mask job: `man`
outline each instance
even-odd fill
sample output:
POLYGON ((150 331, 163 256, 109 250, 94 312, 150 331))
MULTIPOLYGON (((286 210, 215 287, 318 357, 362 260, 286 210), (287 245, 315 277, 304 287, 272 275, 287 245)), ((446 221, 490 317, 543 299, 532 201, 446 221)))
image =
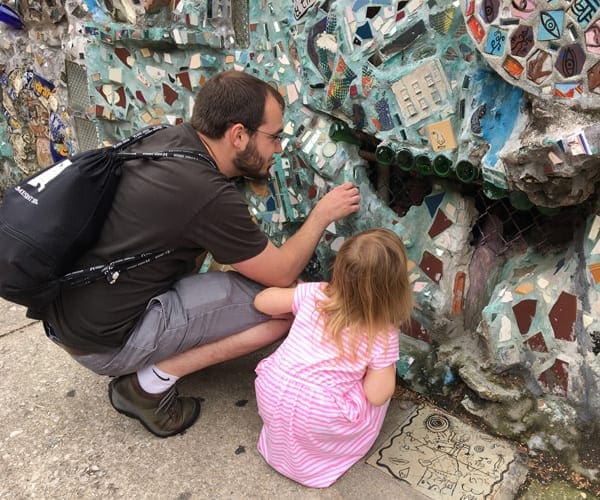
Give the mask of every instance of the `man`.
POLYGON ((178 396, 174 384, 179 378, 206 367, 258 350, 284 336, 290 325, 290 318, 264 316, 253 307, 254 296, 265 286, 290 286, 306 266, 323 232, 330 223, 359 210, 359 190, 349 182, 330 190, 316 205, 299 231, 278 249, 251 220, 245 201, 229 180, 235 177, 265 178, 273 162, 273 154, 280 153, 284 101, 277 91, 265 82, 242 72, 226 71, 208 80, 196 96, 191 122, 162 130, 134 145, 131 150, 147 152, 180 149, 196 151, 210 156, 215 164, 185 159, 165 159, 154 161, 131 161, 126 164, 114 201, 98 242, 75 265, 79 268, 146 251, 174 249, 173 253, 122 274, 114 285, 101 281, 76 289, 64 290, 47 312, 44 324, 47 335, 72 355, 75 360, 97 373, 116 377, 109 383, 109 399, 116 410, 138 420, 153 434, 164 438, 181 432, 194 423, 200 413, 200 403, 195 398, 178 396), (219 263, 231 265, 237 272, 194 273, 198 259, 208 250, 219 263))

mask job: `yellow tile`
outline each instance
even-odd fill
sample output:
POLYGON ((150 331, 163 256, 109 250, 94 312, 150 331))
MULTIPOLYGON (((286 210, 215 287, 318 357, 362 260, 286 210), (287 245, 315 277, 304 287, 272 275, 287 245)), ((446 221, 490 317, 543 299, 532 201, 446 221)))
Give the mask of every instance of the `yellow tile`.
POLYGON ((524 295, 529 293, 534 290, 533 289, 533 285, 529 282, 527 282, 520 285, 515 288, 515 292, 519 294, 524 295))
POLYGON ((595 283, 596 284, 600 283, 600 263, 596 263, 591 265, 590 264, 589 268, 595 283))
POLYGON ((456 149, 456 142, 450 119, 445 120, 434 123, 427 126, 427 131, 432 149, 435 151, 451 150, 456 149))

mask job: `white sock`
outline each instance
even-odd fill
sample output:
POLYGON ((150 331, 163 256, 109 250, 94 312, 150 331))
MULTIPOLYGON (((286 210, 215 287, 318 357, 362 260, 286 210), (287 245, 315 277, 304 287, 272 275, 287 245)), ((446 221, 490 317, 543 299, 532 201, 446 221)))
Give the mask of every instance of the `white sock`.
POLYGON ((175 384, 179 377, 162 372, 156 365, 150 365, 138 371, 137 374, 138 381, 140 386, 145 392, 153 394, 158 394, 166 391, 175 384))

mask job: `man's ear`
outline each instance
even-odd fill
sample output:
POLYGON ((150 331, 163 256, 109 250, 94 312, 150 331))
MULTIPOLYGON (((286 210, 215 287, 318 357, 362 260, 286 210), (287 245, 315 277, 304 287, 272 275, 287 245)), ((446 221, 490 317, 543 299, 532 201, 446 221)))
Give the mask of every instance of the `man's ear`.
POLYGON ((226 133, 232 146, 237 150, 245 150, 247 144, 249 140, 249 133, 244 124, 236 123, 229 128, 226 133))

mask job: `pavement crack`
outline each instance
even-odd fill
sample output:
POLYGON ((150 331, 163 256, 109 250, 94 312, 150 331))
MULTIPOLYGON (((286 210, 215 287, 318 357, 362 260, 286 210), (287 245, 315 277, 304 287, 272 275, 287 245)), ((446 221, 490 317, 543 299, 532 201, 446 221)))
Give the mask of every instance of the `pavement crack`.
POLYGON ((38 320, 32 320, 32 321, 14 328, 6 331, 4 332, 0 332, 0 338, 5 337, 9 335, 23 330, 39 322, 38 320))

